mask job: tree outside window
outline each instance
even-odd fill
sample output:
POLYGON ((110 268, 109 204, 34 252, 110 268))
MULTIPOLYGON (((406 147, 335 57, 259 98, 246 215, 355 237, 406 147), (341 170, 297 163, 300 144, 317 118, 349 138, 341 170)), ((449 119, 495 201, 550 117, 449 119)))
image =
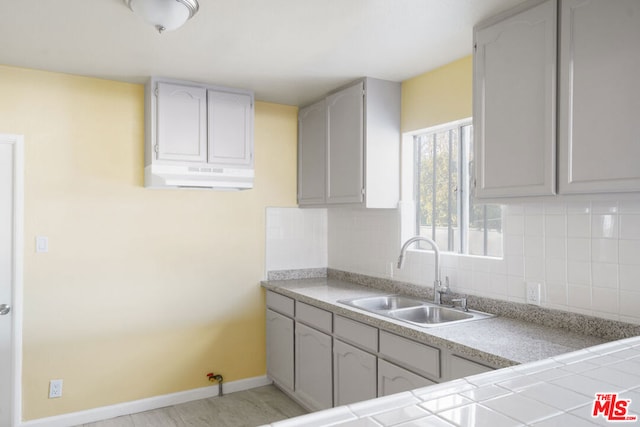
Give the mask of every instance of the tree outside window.
POLYGON ((432 238, 443 251, 498 257, 502 256, 502 210, 501 205, 475 204, 470 191, 470 165, 473 159, 472 125, 468 122, 439 128, 435 131, 422 133, 414 137, 414 188, 416 204, 416 234, 432 238))

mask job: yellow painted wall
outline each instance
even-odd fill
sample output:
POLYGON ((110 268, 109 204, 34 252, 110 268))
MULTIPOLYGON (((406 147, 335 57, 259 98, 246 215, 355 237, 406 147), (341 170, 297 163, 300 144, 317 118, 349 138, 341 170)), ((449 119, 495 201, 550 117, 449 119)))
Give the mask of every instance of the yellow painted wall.
POLYGON ((472 117, 472 56, 467 56, 439 68, 402 82, 402 102, 401 125, 402 132, 409 132, 461 119, 472 117))
POLYGON ((241 192, 220 192, 196 190, 148 190, 143 187, 143 86, 54 73, 0 66, 0 132, 25 135, 25 240, 23 400, 23 419, 29 420, 211 385, 204 375, 211 370, 223 374, 226 382, 265 374, 264 297, 258 282, 264 275, 265 213, 266 206, 296 206, 296 107, 256 103, 255 128, 255 189, 241 192), (64 379, 64 396, 59 399, 47 399, 49 379, 64 379), (35 254, 34 236, 49 236, 49 254, 35 254))

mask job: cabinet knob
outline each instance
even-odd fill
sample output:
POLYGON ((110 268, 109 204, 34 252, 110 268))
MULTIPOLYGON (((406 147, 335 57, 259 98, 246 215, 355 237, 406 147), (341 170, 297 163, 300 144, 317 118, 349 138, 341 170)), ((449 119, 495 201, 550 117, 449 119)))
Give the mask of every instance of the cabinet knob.
POLYGON ((7 304, 1 304, 0 307, 0 315, 7 315, 11 311, 11 307, 7 304))

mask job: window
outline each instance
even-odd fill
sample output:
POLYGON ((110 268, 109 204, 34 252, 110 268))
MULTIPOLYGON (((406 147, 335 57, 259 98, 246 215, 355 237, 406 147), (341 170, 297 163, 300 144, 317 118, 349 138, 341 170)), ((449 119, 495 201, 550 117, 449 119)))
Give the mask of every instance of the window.
POLYGON ((473 156, 472 126, 470 119, 432 128, 413 135, 413 177, 415 204, 415 234, 434 239, 442 251, 485 256, 502 257, 502 210, 500 205, 478 204, 474 202, 470 189, 470 172, 473 156))

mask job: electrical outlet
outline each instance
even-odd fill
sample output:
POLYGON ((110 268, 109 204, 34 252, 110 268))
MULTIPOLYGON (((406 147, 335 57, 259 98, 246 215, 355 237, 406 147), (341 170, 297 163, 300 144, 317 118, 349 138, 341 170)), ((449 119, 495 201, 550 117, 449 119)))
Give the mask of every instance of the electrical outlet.
POLYGON ((540 305, 541 299, 541 287, 540 283, 530 282, 526 282, 526 302, 529 304, 540 305))
POLYGON ((55 380, 51 380, 49 386, 49 398, 58 398, 62 397, 63 380, 61 379, 57 379, 55 380))

